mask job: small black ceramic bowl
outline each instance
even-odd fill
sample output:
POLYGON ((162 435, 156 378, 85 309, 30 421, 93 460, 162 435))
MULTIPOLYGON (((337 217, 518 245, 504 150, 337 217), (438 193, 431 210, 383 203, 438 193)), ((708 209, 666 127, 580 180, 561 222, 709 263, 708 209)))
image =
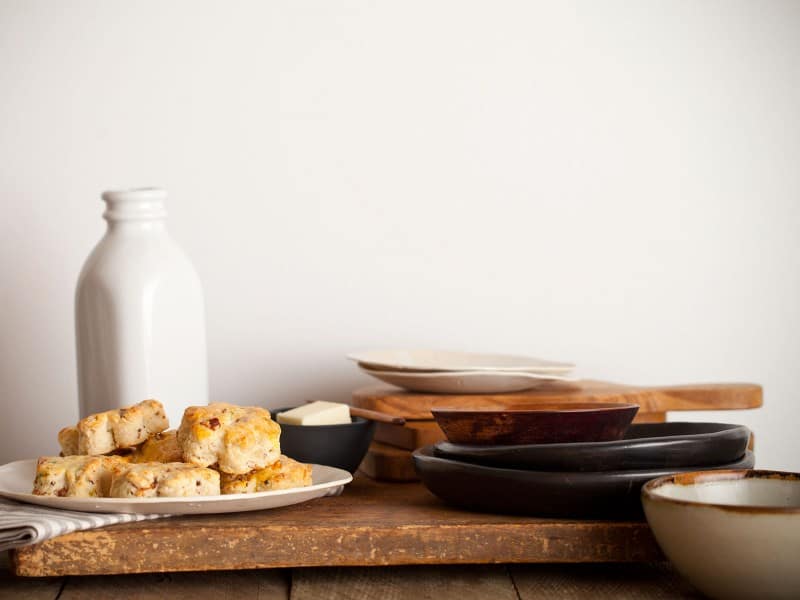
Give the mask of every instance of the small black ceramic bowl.
MULTIPOLYGON (((281 428, 280 444, 282 454, 304 463, 313 463, 336 467, 354 473, 366 454, 375 432, 375 422, 359 417, 351 417, 351 423, 331 425, 292 425, 279 423, 281 428)), ((287 411, 294 407, 270 409, 276 422, 278 413, 287 411)))

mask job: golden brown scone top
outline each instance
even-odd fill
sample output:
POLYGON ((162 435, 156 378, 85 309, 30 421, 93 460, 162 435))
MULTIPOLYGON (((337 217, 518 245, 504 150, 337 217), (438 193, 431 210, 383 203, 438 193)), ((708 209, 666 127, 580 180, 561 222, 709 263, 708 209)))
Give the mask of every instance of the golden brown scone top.
MULTIPOLYGON (((129 448, 144 442, 151 435, 162 431, 168 428, 168 420, 163 406, 158 400, 144 400, 133 406, 94 414, 81 419, 77 425, 77 453, 88 455, 101 455, 123 448, 129 448)), ((59 437, 59 441, 71 442, 72 434, 63 430, 59 437)), ((62 453, 67 454, 66 450, 71 448, 62 446, 62 453)))
POLYGON ((61 451, 62 456, 67 456, 78 455, 79 435, 77 427, 73 426, 69 426, 60 430, 58 434, 58 440, 62 450, 61 451))
POLYGON ((36 473, 34 481, 33 494, 38 495, 89 497, 102 497, 107 495, 113 470, 126 463, 127 459, 123 457, 113 456, 73 456, 63 457, 40 457, 37 462, 36 473))
POLYGON ((182 452, 177 440, 177 430, 169 430, 152 435, 143 443, 134 450, 130 457, 131 463, 144 463, 148 462, 167 463, 178 463, 183 462, 182 452))
POLYGON ((245 407, 224 403, 215 403, 205 406, 187 407, 178 431, 178 442, 183 453, 184 460, 203 467, 218 465, 219 470, 228 473, 245 473, 256 469, 263 468, 276 461, 280 455, 279 437, 281 428, 271 417, 269 411, 260 407, 245 407))
POLYGON ((244 474, 236 475, 221 473, 221 490, 223 494, 251 493, 301 487, 312 485, 312 465, 301 463, 282 454, 279 460, 263 469, 257 470, 244 474))

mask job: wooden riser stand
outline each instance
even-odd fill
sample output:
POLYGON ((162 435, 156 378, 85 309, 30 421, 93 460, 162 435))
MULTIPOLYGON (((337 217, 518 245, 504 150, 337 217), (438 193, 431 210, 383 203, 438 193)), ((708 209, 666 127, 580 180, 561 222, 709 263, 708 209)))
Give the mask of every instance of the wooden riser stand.
POLYGON ((550 386, 518 393, 491 395, 445 395, 408 392, 392 386, 381 385, 355 390, 352 399, 353 406, 381 411, 408 419, 405 426, 378 424, 374 441, 360 467, 362 472, 375 479, 399 482, 416 480, 411 454, 413 450, 445 439, 444 434, 433 419, 430 409, 437 406, 472 408, 529 405, 546 402, 633 402, 641 406, 633 423, 652 423, 665 422, 669 411, 723 410, 756 408, 762 405, 762 391, 760 386, 752 384, 709 384, 665 387, 639 387, 596 381, 582 381, 575 384, 550 386))

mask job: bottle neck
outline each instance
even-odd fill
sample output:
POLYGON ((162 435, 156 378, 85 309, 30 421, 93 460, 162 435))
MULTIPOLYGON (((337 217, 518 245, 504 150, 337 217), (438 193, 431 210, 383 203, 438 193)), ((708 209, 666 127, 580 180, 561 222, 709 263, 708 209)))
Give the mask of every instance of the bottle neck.
POLYGON ((129 190, 107 191, 101 195, 106 204, 106 209, 102 216, 108 223, 109 231, 120 229, 155 230, 164 230, 167 213, 163 203, 167 195, 164 190, 156 188, 142 188, 129 190))

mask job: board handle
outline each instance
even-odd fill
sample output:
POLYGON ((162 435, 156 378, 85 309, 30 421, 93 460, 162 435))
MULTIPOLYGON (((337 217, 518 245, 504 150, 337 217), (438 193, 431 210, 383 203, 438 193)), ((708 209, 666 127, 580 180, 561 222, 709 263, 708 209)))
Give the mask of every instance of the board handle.
POLYGON ((763 405, 763 390, 761 385, 750 383, 708 383, 671 386, 660 386, 648 389, 663 397, 668 406, 667 410, 723 410, 757 408, 763 405))
POLYGON ((370 420, 383 423, 403 426, 406 423, 404 418, 377 411, 350 406, 350 412, 351 416, 358 416, 370 420))

